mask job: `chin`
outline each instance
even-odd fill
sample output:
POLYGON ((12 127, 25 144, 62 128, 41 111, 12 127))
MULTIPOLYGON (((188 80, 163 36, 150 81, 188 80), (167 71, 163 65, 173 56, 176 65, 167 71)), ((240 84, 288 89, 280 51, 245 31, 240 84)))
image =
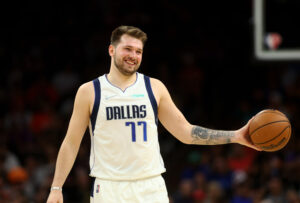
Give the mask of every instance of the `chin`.
POLYGON ((127 73, 129 74, 127 75, 131 75, 136 73, 138 69, 138 67, 134 67, 132 68, 128 68, 123 71, 127 73))
POLYGON ((119 71, 124 75, 126 76, 130 76, 136 73, 139 68, 139 66, 137 65, 133 67, 129 66, 125 65, 127 66, 116 66, 119 71))
POLYGON ((130 76, 136 73, 136 70, 132 71, 124 70, 124 69, 120 71, 123 75, 130 76))

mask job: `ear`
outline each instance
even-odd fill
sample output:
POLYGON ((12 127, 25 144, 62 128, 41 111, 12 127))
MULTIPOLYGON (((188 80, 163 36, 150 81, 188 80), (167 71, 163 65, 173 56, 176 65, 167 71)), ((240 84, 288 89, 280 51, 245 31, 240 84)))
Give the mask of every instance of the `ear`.
POLYGON ((109 50, 109 55, 112 56, 113 56, 115 51, 115 47, 113 45, 109 45, 108 52, 109 50))

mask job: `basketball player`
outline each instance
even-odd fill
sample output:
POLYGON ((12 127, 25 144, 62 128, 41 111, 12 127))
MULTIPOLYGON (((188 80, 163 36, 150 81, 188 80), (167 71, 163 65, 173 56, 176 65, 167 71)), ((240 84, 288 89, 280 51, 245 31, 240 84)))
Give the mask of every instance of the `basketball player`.
POLYGON ((111 59, 110 72, 90 82, 85 83, 79 88, 76 96, 72 115, 66 135, 58 154, 54 178, 47 203, 63 203, 62 187, 73 165, 83 136, 88 125, 89 126, 91 141, 90 168, 90 176, 94 178, 90 198, 92 203, 136 203, 156 203, 169 203, 168 196, 164 180, 161 175, 166 171, 159 149, 157 126, 159 120, 168 131, 179 140, 186 144, 211 145, 237 143, 256 149, 248 140, 248 129, 249 123, 239 130, 233 131, 224 131, 214 130, 190 124, 174 104, 167 89, 161 81, 149 77, 137 72, 142 61, 143 49, 148 36, 138 28, 130 26, 120 26, 113 31, 111 37, 111 43, 108 49, 111 59))

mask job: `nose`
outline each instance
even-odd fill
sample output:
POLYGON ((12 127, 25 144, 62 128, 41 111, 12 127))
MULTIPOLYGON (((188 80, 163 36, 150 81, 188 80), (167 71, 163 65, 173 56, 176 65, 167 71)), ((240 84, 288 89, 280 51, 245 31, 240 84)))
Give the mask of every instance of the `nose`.
POLYGON ((135 51, 131 51, 129 55, 129 57, 134 58, 138 57, 137 56, 137 53, 135 51))
POLYGON ((139 57, 137 53, 133 52, 132 52, 128 55, 128 59, 135 62, 137 61, 139 57))

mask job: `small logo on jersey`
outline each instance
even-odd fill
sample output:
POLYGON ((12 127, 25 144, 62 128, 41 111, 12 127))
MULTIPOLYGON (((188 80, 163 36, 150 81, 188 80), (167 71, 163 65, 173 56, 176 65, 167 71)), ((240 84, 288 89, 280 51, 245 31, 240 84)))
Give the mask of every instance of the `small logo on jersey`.
POLYGON ((117 96, 118 95, 112 95, 111 96, 107 96, 106 95, 105 100, 108 100, 117 96))
POLYGON ((137 98, 144 97, 144 94, 135 94, 131 95, 131 97, 137 98))
POLYGON ((96 193, 99 193, 100 189, 100 185, 97 185, 96 189, 96 193))

